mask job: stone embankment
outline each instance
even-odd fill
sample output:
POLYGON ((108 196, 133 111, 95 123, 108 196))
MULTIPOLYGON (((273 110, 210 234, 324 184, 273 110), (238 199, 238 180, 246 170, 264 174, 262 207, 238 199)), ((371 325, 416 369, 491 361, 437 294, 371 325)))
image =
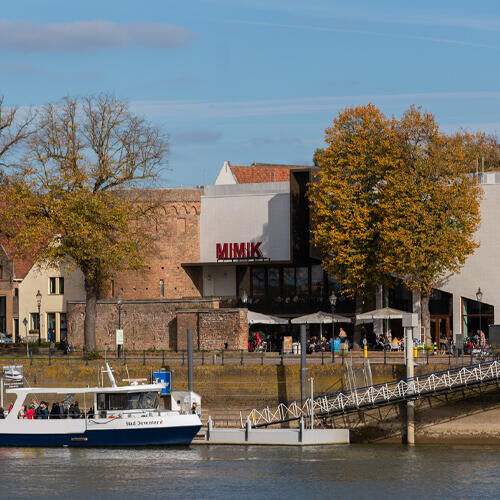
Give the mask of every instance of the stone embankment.
MULTIPOLYGON (((300 366, 250 365, 246 366, 230 365, 206 365, 194 367, 194 390, 201 395, 204 416, 211 414, 216 426, 239 426, 239 410, 276 404, 300 398, 300 366)), ((460 442, 465 443, 500 443, 500 392, 495 385, 485 390, 474 390, 426 399, 416 402, 416 443, 460 442)), ((96 386, 100 383, 103 360, 90 361, 87 367, 84 361, 67 358, 56 358, 49 367, 47 360, 0 359, 0 366, 15 364, 23 365, 26 379, 31 386, 58 387, 96 386)), ((369 441, 373 442, 400 441, 404 428, 404 407, 392 406, 345 417, 337 417, 325 424, 351 428, 351 441, 369 441)), ((313 377, 315 395, 332 393, 346 388, 345 377, 346 366, 326 364, 309 367, 308 376, 313 377)), ((150 380, 154 369, 159 369, 160 365, 144 365, 136 359, 125 366, 121 363, 112 363, 118 384, 124 379, 143 378, 150 380)), ((374 384, 404 377, 404 365, 378 365, 372 367, 372 375, 374 384)), ((187 367, 174 366, 172 377, 172 389, 185 389, 187 385, 187 367)), ((431 364, 416 367, 416 374, 445 370, 447 365, 431 364)), ((4 407, 9 403, 9 395, 4 395, 4 407)), ((106 375, 103 382, 108 385, 106 375)))

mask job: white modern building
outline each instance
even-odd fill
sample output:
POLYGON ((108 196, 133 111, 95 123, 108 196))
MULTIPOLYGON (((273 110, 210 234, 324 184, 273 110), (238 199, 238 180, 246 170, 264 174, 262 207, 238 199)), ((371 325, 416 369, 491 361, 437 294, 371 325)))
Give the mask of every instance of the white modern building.
MULTIPOLYGON (((307 185, 310 180, 311 167, 261 164, 237 167, 225 162, 217 178, 216 185, 205 187, 201 200, 200 237, 200 261, 183 263, 184 267, 202 267, 204 297, 221 297, 234 306, 246 305, 253 310, 270 314, 292 317, 319 310, 329 311, 328 295, 333 291, 338 291, 338 284, 322 270, 320 257, 310 243, 310 217, 307 196, 307 185)), ((500 288, 497 283, 500 272, 500 173, 485 173, 480 178, 484 192, 481 208, 482 222, 476 236, 480 247, 467 260, 461 272, 455 275, 450 275, 440 288, 434 291, 430 301, 431 323, 431 336, 437 344, 459 333, 466 336, 480 328, 486 332, 489 324, 500 323, 500 288)), ((414 304, 411 292, 400 286, 393 289, 384 290, 382 300, 366 305, 367 310, 381 304, 412 312, 414 304)), ((337 302, 336 312, 354 316, 353 301, 342 299, 337 302)), ((393 331, 401 332, 401 319, 390 325, 393 331)))

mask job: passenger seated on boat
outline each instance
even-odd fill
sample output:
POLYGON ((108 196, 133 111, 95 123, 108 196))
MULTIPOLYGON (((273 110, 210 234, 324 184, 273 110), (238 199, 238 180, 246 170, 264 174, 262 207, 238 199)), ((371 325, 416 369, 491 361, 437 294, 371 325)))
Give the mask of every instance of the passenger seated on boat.
POLYGON ((25 417, 25 406, 21 406, 21 407, 18 414, 18 419, 24 419, 25 417))
POLYGON ((34 407, 34 405, 30 405, 30 406, 24 415, 24 418, 27 419, 31 420, 36 419, 34 407))
POLYGON ((94 409, 92 406, 87 412, 87 418, 94 418, 95 414, 94 413, 94 409))
POLYGON ((1 406, 0 408, 0 419, 4 419, 5 417, 4 410, 1 406))

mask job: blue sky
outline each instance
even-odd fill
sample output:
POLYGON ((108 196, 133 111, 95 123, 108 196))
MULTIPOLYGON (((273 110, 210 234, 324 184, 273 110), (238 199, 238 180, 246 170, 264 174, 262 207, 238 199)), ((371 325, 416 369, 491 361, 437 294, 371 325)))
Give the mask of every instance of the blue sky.
POLYGON ((130 101, 133 110, 148 117, 170 134, 169 175, 165 185, 194 185, 204 181, 211 184, 225 159, 236 165, 257 162, 309 164, 315 149, 322 146, 324 130, 341 108, 373 102, 387 114, 397 116, 414 103, 435 114, 444 130, 468 129, 500 132, 500 2, 487 0, 475 2, 456 0, 407 2, 383 0, 308 0, 193 0, 186 2, 163 0, 86 0, 82 3, 57 0, 19 0, 3 4, 0 22, 0 92, 8 104, 26 106, 58 101, 61 97, 108 92, 130 101))

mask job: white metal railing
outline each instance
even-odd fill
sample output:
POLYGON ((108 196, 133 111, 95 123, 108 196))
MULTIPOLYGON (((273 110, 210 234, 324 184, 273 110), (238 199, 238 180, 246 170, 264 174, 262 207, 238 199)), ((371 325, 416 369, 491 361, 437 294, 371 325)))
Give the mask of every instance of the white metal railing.
POLYGON ((293 420, 314 415, 325 415, 351 412, 363 408, 380 406, 405 400, 417 399, 437 392, 458 390, 468 385, 500 380, 500 363, 495 361, 417 376, 411 379, 405 379, 361 388, 354 390, 319 396, 314 398, 308 398, 304 401, 294 401, 288 404, 282 403, 276 406, 250 410, 249 412, 240 412, 241 425, 245 426, 245 421, 249 418, 252 426, 268 425, 289 420, 293 420))

